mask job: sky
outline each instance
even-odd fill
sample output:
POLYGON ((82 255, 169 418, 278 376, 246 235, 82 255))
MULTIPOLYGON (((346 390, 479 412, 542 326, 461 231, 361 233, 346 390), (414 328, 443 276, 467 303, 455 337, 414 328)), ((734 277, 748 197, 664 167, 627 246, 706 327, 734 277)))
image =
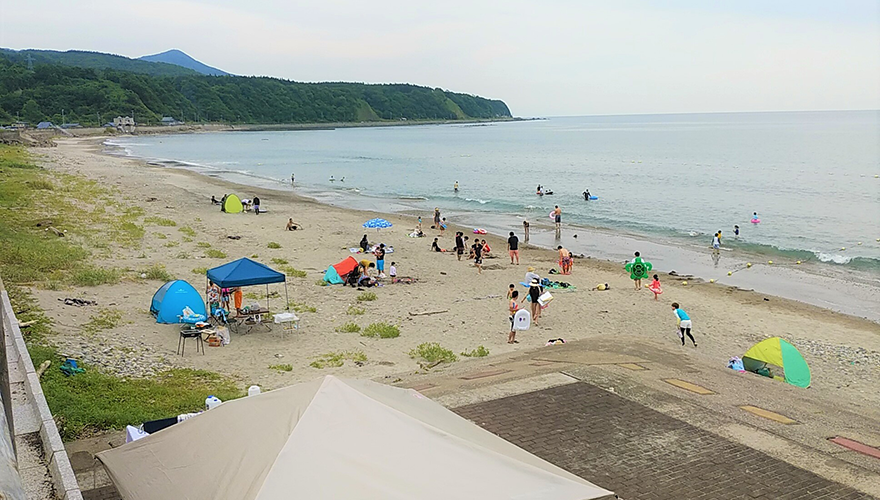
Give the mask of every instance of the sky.
POLYGON ((301 81, 342 81, 412 83, 505 100, 515 116, 531 116, 860 109, 880 109, 880 0, 771 0, 671 0, 667 1, 517 0, 492 1, 302 0, 93 0, 79 2, 0 0, 0 46, 9 48, 74 49, 107 52, 136 57, 176 48, 207 64, 239 75, 266 75, 301 81))

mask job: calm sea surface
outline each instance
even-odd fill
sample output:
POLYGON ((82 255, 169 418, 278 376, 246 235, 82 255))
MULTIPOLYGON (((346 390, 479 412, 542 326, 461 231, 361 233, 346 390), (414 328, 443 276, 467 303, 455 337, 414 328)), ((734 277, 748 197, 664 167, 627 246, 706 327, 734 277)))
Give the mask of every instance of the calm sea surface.
POLYGON ((428 215, 437 205, 451 221, 498 230, 521 228, 521 219, 549 223, 548 212, 559 204, 568 232, 608 231, 706 253, 713 232, 723 230, 725 247, 743 255, 757 255, 784 262, 800 260, 813 270, 877 286, 880 278, 880 111, 846 112, 755 113, 570 117, 536 121, 471 125, 448 125, 277 132, 239 132, 123 138, 107 141, 127 154, 263 187, 290 190, 290 174, 296 174, 296 191, 329 203, 350 207, 428 215), (555 193, 541 197, 534 194, 538 183, 555 193), (585 188, 600 199, 588 202, 581 195, 585 188), (758 212, 761 224, 750 224, 752 212, 758 212), (734 238, 734 225, 740 225, 740 238, 734 238), (451 188, 457 180, 461 190, 456 195, 451 188))

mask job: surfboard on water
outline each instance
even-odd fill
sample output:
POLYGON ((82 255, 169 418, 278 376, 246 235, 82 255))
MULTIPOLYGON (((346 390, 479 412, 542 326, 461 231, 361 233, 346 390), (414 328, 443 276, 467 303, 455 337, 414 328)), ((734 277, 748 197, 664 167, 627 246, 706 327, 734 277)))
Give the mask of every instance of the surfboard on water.
POLYGON ((530 326, 531 316, 530 312, 525 309, 520 309, 515 313, 514 318, 514 323, 513 328, 516 330, 528 330, 530 326))

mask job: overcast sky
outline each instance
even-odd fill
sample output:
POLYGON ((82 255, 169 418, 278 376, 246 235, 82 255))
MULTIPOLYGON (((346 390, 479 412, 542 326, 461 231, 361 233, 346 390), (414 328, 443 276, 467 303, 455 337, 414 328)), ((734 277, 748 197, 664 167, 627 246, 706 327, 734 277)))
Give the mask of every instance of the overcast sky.
POLYGON ((276 76, 301 81, 407 82, 503 99, 517 116, 777 110, 880 109, 880 0, 855 0, 605 1, 571 0, 435 1, 343 0, 189 0, 90 0, 81 2, 0 0, 0 46, 11 48, 76 49, 114 53, 134 57, 177 48, 208 64, 236 74, 276 76))

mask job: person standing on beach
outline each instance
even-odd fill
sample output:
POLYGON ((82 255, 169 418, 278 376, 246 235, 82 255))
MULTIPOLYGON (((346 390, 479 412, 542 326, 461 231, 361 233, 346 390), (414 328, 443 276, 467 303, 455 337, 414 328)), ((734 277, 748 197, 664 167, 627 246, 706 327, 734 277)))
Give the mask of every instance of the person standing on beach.
POLYGON ((524 237, 524 242, 528 244, 529 238, 529 230, 530 224, 527 219, 523 219, 524 237))
POLYGON ((715 233, 713 237, 712 246, 714 254, 715 253, 719 253, 720 251, 721 241, 720 236, 721 232, 720 231, 715 233))
POLYGON ((443 235, 447 227, 446 218, 443 218, 440 223, 439 227, 441 236, 443 235))
POLYGON ((559 258, 559 262, 561 270, 563 275, 567 275, 571 273, 572 264, 571 253, 562 246, 561 245, 557 247, 559 258))
POLYGON ((374 254, 376 258, 376 266, 378 273, 379 278, 385 278, 384 269, 384 260, 386 252, 384 243, 380 243, 379 247, 375 250, 374 254))
POLYGON ((509 308, 509 312, 510 330, 508 338, 508 344, 519 343, 515 340, 515 336, 514 319, 516 314, 519 308, 519 304, 517 301, 518 295, 518 291, 514 290, 510 293, 509 308))
POLYGON ((691 333, 692 323, 689 316, 680 306, 677 302, 673 302, 671 306, 678 322, 679 336, 684 347, 685 343, 685 334, 692 341, 695 348, 697 347, 695 340, 691 333))
MULTIPOLYGON (((635 278, 637 279, 634 279, 635 290, 640 291, 642 286, 641 279, 642 278, 635 278)), ((640 260, 640 252, 636 251, 634 254, 634 257, 631 262, 633 264, 640 260)))
POLYGON ((541 314, 541 308, 538 300, 541 294, 541 289, 539 279, 532 279, 529 283, 529 290, 526 296, 520 301, 530 300, 532 320, 537 326, 537 320, 541 314))
POLYGON ((555 226, 557 237, 560 233, 561 227, 561 211, 560 207, 556 204, 554 211, 555 226))
POLYGON ((434 227, 439 230, 440 229, 441 217, 440 209, 437 207, 435 207, 434 212, 433 219, 434 223, 434 227))
POLYGON ((482 260, 483 246, 479 239, 475 239, 475 243, 472 247, 472 251, 474 256, 474 262, 479 274, 482 274, 482 260))
POLYGON ((463 233, 459 231, 460 232, 456 232, 455 241, 455 249, 458 262, 459 260, 460 262, 465 248, 465 245, 463 237, 463 233))
POLYGON ((252 203, 253 203, 254 212, 257 216, 260 212, 260 201, 259 197, 255 196, 252 203))
POLYGON ((513 231, 509 231, 508 248, 510 259, 511 264, 519 265, 519 253, 518 246, 519 242, 518 238, 513 231))

